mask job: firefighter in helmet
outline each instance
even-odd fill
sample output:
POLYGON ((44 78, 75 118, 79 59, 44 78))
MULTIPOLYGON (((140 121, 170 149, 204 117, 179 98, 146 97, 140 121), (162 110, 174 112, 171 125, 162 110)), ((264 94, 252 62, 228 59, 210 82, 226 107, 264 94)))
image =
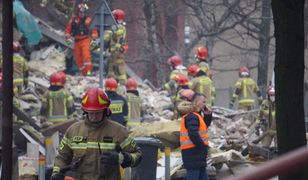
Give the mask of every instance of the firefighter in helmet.
POLYGON ((105 90, 111 102, 110 107, 112 114, 110 117, 110 119, 124 126, 127 126, 128 107, 126 99, 121 95, 117 93, 118 86, 118 82, 113 78, 107 78, 105 82, 105 90))
POLYGON ((201 69, 201 70, 207 74, 208 74, 208 73, 210 69, 208 62, 208 51, 206 47, 201 46, 196 49, 196 53, 195 57, 196 57, 197 64, 201 69))
POLYGON ((67 90, 64 87, 66 79, 66 76, 64 72, 56 72, 50 75, 50 86, 46 92, 44 94, 42 98, 42 104, 41 108, 40 113, 43 122, 47 120, 48 122, 53 123, 63 122, 68 119, 72 116, 75 111, 73 97, 71 93, 67 90))
POLYGON ((128 127, 132 128, 139 125, 142 119, 143 100, 142 99, 139 94, 139 92, 137 89, 138 84, 136 80, 133 78, 129 78, 126 83, 126 87, 127 91, 126 97, 128 106, 128 114, 127 118, 128 120, 128 124, 127 122, 128 127))
POLYGON ((176 82, 175 78, 177 74, 182 74, 187 75, 187 69, 184 65, 183 67, 183 61, 181 57, 177 55, 174 55, 169 58, 167 62, 171 70, 168 81, 169 82, 165 83, 163 88, 168 91, 169 95, 172 97, 174 97, 176 94, 177 89, 176 82))
POLYGON ((202 70, 203 69, 199 66, 193 66, 193 72, 191 67, 190 69, 190 73, 193 78, 190 82, 190 90, 191 88, 194 92, 202 94, 206 99, 206 105, 211 111, 212 105, 212 100, 213 84, 210 78, 208 77, 206 72, 202 70))
POLYGON ((128 47, 126 43, 126 26, 125 28, 126 23, 124 22, 125 16, 125 12, 121 9, 116 9, 112 11, 112 14, 114 18, 117 22, 117 28, 114 30, 110 30, 105 32, 104 36, 105 46, 110 57, 108 61, 108 76, 111 77, 115 78, 120 84, 125 86, 125 83, 127 79, 125 65, 125 54, 128 49, 128 47))
POLYGON ((262 97, 258 86, 255 81, 251 78, 250 77, 250 72, 248 68, 246 67, 240 67, 239 74, 239 78, 235 85, 235 90, 232 96, 232 98, 230 102, 230 108, 233 108, 234 103, 238 98, 239 104, 239 109, 246 110, 251 110, 255 108, 255 100, 253 96, 255 92, 258 99, 260 105, 262 101, 262 97))
MULTIPOLYGON (((21 45, 18 41, 14 41, 13 44, 13 53, 14 51, 13 58, 13 66, 14 70, 13 75, 13 85, 14 89, 13 89, 16 96, 17 96, 22 93, 22 91, 23 87, 27 87, 28 83, 28 79, 29 73, 26 61, 24 57, 20 55, 21 45)), ((3 61, 1 56, 0 67, 1 68, 3 68, 3 61)))
POLYGON ((258 127, 262 126, 263 132, 263 133, 267 133, 266 134, 261 141, 262 146, 266 147, 270 147, 272 143, 273 140, 276 148, 277 146, 276 126, 275 106, 275 90, 273 86, 269 86, 267 89, 267 99, 263 100, 262 105, 261 103, 260 108, 259 115, 256 122, 258 127))
POLYGON ((130 137, 127 130, 122 126, 117 123, 110 121, 109 117, 111 113, 109 107, 110 101, 106 93, 101 88, 93 87, 88 89, 82 99, 82 109, 85 115, 85 121, 81 121, 74 124, 69 127, 60 143, 57 156, 56 155, 53 170, 52 180, 64 180, 64 169, 71 165, 71 170, 75 172, 75 179, 89 179, 98 180, 102 179, 109 180, 121 180, 120 170, 120 166, 124 168, 137 166, 140 162, 142 153, 133 138, 130 137))
POLYGON ((97 41, 98 34, 96 30, 90 30, 91 18, 85 14, 87 9, 88 9, 87 5, 85 3, 82 3, 78 4, 77 9, 76 16, 71 18, 68 22, 66 26, 65 33, 66 41, 68 45, 72 44, 74 40, 74 58, 77 66, 82 75, 91 75, 92 73, 93 67, 91 61, 91 44, 97 44, 96 39, 97 41))

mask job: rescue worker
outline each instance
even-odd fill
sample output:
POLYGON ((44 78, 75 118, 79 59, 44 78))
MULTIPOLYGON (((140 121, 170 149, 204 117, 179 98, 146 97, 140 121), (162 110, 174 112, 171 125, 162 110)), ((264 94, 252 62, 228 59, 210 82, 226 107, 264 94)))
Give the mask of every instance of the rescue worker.
POLYGON ((195 72, 196 73, 191 75, 194 77, 190 82, 190 90, 191 88, 194 92, 199 93, 205 96, 206 100, 206 104, 209 109, 213 108, 212 107, 212 91, 213 85, 211 80, 203 70, 199 67, 198 67, 195 72))
POLYGON ((209 179, 206 168, 207 164, 208 144, 208 127, 210 126, 212 119, 212 113, 207 109, 204 95, 196 93, 189 89, 181 91, 181 98, 184 100, 178 104, 177 108, 182 117, 180 128, 180 145, 183 163, 184 167, 187 171, 186 180, 207 180, 209 179))
MULTIPOLYGON (((18 41, 14 41, 13 44, 13 53, 14 51, 13 58, 13 80, 14 94, 17 96, 22 93, 22 91, 23 87, 27 87, 28 83, 28 79, 29 73, 27 66, 26 61, 24 57, 20 55, 21 45, 18 41)), ((3 68, 3 61, 1 56, 1 60, 0 67, 3 68)))
POLYGON ((176 92, 177 90, 175 76, 178 74, 182 74, 187 75, 187 69, 184 65, 183 67, 183 61, 181 57, 177 55, 174 55, 169 58, 167 62, 170 67, 171 71, 169 78, 167 83, 165 83, 163 88, 168 91, 169 95, 172 97, 176 95, 176 92))
POLYGON ((189 81, 188 77, 186 75, 182 74, 177 74, 175 77, 175 78, 177 85, 177 89, 176 94, 173 98, 172 96, 171 99, 175 108, 174 107, 173 113, 174 111, 174 114, 172 118, 173 119, 178 119, 179 115, 179 113, 178 113, 176 108, 177 104, 181 102, 181 100, 180 95, 182 90, 190 89, 189 88, 189 84, 188 86, 189 81))
POLYGON ((210 69, 209 65, 207 61, 208 55, 208 51, 206 47, 201 46, 197 48, 195 57, 196 57, 197 64, 201 69, 203 71, 207 74, 210 69))
POLYGON ((275 109, 275 91, 274 87, 270 86, 267 89, 267 99, 263 100, 262 104, 260 106, 259 117, 258 115, 257 122, 256 122, 258 126, 264 126, 264 132, 265 134, 262 140, 261 141, 262 146, 269 148, 272 143, 273 139, 274 141, 275 147, 277 147, 276 124, 275 109))
POLYGON ((55 123, 62 122, 70 118, 70 117, 75 111, 73 97, 71 93, 67 90, 64 87, 65 80, 66 78, 65 73, 61 72, 54 72, 50 77, 50 86, 46 92, 44 94, 42 98, 42 104, 40 112, 40 114, 42 117, 43 124, 46 120, 51 123, 55 123))
POLYGON ((64 176, 63 170, 69 166, 75 174, 75 179, 82 180, 120 180, 120 165, 124 168, 129 167, 134 167, 138 165, 141 159, 142 154, 140 149, 136 144, 133 138, 129 137, 128 132, 125 128, 117 123, 110 121, 109 117, 111 113, 109 107, 110 101, 106 93, 101 88, 93 87, 88 89, 82 99, 82 109, 86 117, 85 121, 81 121, 74 124, 69 127, 60 143, 58 153, 55 159, 53 170, 52 180, 63 180, 64 176))
POLYGON ((117 29, 112 31, 106 31, 104 35, 105 46, 107 50, 108 53, 110 53, 110 57, 108 61, 108 77, 112 77, 116 79, 120 84, 125 86, 126 81, 127 79, 125 65, 125 57, 124 55, 128 48, 127 44, 126 43, 126 26, 125 28, 126 23, 124 22, 125 16, 125 12, 121 9, 116 9, 112 11, 112 14, 114 18, 117 22, 117 29))
POLYGON ((239 109, 246 110, 251 110, 255 108, 255 100, 253 96, 254 92, 255 93, 258 99, 260 105, 262 101, 262 97, 258 86, 255 81, 251 78, 250 77, 250 73, 248 68, 246 67, 240 67, 239 74, 239 78, 235 85, 235 90, 232 96, 232 98, 230 102, 230 107, 232 110, 235 100, 239 98, 239 109))
POLYGON ((105 82, 105 90, 111 102, 110 105, 110 109, 112 113, 112 114, 110 117, 110 119, 124 126, 128 125, 127 124, 128 108, 128 107, 126 99, 122 96, 117 93, 118 84, 116 80, 113 78, 107 78, 105 82))
POLYGON ((65 34, 67 44, 70 45, 73 41, 72 36, 74 39, 74 56, 76 64, 80 71, 82 75, 91 75, 92 73, 93 67, 91 61, 90 44, 97 44, 96 40, 98 36, 98 34, 96 30, 90 30, 89 27, 91 23, 91 19, 90 17, 85 15, 85 13, 87 9, 88 8, 86 4, 82 3, 80 3, 77 7, 77 9, 76 16, 71 18, 66 25, 65 34), (91 38, 90 36, 91 33, 91 38))
POLYGON ((183 74, 178 74, 175 76, 175 80, 177 84, 177 90, 176 94, 172 100, 174 103, 174 104, 176 108, 176 104, 180 102, 180 94, 181 90, 185 89, 189 89, 189 80, 187 76, 183 74))
POLYGON ((133 78, 129 78, 126 83, 126 87, 127 91, 126 97, 128 106, 128 124, 127 122, 128 127, 132 128, 137 126, 141 124, 140 123, 142 119, 142 115, 143 101, 139 95, 139 91, 137 89, 137 81, 133 78))

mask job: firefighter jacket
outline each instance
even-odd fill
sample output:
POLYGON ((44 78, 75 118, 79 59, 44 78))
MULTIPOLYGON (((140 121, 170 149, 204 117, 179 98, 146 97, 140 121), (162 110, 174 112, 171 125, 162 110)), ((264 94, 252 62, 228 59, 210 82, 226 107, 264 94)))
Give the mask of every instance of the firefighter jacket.
POLYGON ((265 99, 260 106, 259 117, 258 115, 259 120, 263 120, 264 121, 266 125, 266 129, 267 129, 274 132, 275 134, 276 130, 276 125, 275 108, 275 103, 274 103, 267 99, 265 99))
POLYGON ((176 67, 176 69, 172 70, 169 76, 168 82, 164 84, 164 85, 163 89, 167 90, 171 97, 171 98, 175 98, 177 91, 177 85, 175 79, 176 75, 181 74, 187 75, 187 70, 185 66, 178 66, 180 67, 176 67))
POLYGON ((106 91, 106 93, 109 98, 111 102, 110 106, 109 107, 112 113, 112 114, 110 117, 110 119, 121 124, 121 125, 126 126, 127 123, 128 107, 126 99, 122 96, 113 91, 106 91))
POLYGON ((42 98, 42 100, 41 115, 47 119, 49 121, 54 123, 58 122, 62 122, 68 119, 68 116, 72 114, 74 111, 74 105, 73 98, 70 92, 63 88, 58 86, 51 86, 45 93, 42 98))
POLYGON ((232 96, 231 103, 232 104, 237 99, 239 99, 239 105, 253 105, 255 104, 254 93, 256 94, 258 98, 259 103, 260 105, 262 101, 262 97, 258 86, 254 80, 252 78, 248 77, 242 77, 236 82, 235 86, 235 90, 232 96))
POLYGON ((212 117, 210 116, 201 116, 201 113, 197 113, 194 109, 191 102, 186 101, 182 101, 178 106, 179 113, 183 115, 182 117, 180 129, 180 136, 181 152, 184 165, 185 169, 198 169, 206 167, 207 163, 206 162, 208 151, 208 127, 210 126, 212 117))
POLYGON ((143 101, 139 96, 139 94, 137 90, 128 90, 126 96, 128 107, 128 112, 127 121, 128 119, 127 125, 130 127, 134 127, 140 124, 142 117, 141 119, 143 105, 143 101))
MULTIPOLYGON (((13 75, 13 84, 15 87, 18 86, 22 85, 27 83, 28 79, 28 70, 27 66, 26 61, 23 56, 22 56, 18 53, 14 53, 13 56, 13 66, 14 70, 13 75)), ((0 64, 1 68, 3 65, 3 61, 1 56, 1 60, 0 64)))
POLYGON ((57 173, 66 166, 74 164, 75 180, 120 180, 120 166, 107 166, 100 163, 101 154, 105 151, 109 151, 126 152, 130 154, 132 158, 131 164, 125 166, 137 166, 141 159, 141 152, 133 138, 129 137, 128 132, 125 128, 117 123, 113 122, 108 119, 106 119, 96 123, 91 123, 87 120, 78 122, 69 127, 60 143, 58 153, 55 159, 53 173, 57 173))
POLYGON ((113 31, 109 31, 111 30, 105 32, 104 35, 105 48, 108 49, 111 54, 118 53, 124 53, 125 51, 124 46, 126 43, 126 28, 124 24, 118 24, 117 27, 117 29, 113 31))
POLYGON ((89 27, 91 23, 91 18, 87 16, 81 18, 77 16, 78 17, 73 17, 73 18, 69 20, 66 26, 65 32, 65 36, 66 38, 70 38, 72 35, 75 39, 75 43, 76 42, 89 38, 90 33, 91 34, 92 39, 97 39, 98 35, 97 31, 95 30, 89 30, 89 27))
POLYGON ((189 86, 190 84, 190 89, 191 89, 195 92, 202 94, 206 97, 206 105, 210 110, 212 106, 212 93, 213 85, 211 80, 207 75, 206 77, 206 73, 202 71, 199 71, 196 76, 196 77, 191 80, 189 86))

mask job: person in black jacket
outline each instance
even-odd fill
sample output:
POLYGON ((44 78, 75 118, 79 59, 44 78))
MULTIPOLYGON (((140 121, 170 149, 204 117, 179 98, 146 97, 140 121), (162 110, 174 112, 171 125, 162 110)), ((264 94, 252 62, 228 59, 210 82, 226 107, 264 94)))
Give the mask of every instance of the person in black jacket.
POLYGON ((182 117, 180 135, 181 150, 184 166, 187 170, 187 180, 208 180, 209 178, 206 169, 206 162, 208 151, 208 127, 210 126, 212 119, 212 113, 207 109, 206 105, 205 98, 202 94, 196 93, 189 89, 181 91, 181 98, 185 101, 183 101, 177 105, 177 109, 182 117))
POLYGON ((106 93, 109 98, 111 101, 110 107, 109 107, 112 113, 112 114, 110 117, 110 119, 124 126, 128 125, 127 124, 128 108, 128 107, 126 99, 122 96, 117 93, 117 89, 118 85, 117 81, 113 78, 107 78, 105 82, 105 87, 106 93))

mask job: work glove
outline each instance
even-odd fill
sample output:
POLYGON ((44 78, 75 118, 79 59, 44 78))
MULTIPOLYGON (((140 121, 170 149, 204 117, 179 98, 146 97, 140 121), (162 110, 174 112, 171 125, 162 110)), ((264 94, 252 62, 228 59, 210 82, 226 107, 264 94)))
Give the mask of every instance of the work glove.
POLYGON ((73 42, 72 38, 67 38, 66 41, 67 45, 71 45, 73 42))
POLYGON ((92 39, 90 43, 91 49, 93 49, 97 47, 98 47, 98 43, 97 40, 92 39))
POLYGON ((123 155, 115 151, 104 151, 100 159, 101 163, 101 164, 112 165, 118 165, 122 163, 123 161, 123 155))
POLYGON ((51 177, 51 180, 64 180, 64 176, 65 177, 63 173, 59 172, 60 173, 53 173, 51 177))

